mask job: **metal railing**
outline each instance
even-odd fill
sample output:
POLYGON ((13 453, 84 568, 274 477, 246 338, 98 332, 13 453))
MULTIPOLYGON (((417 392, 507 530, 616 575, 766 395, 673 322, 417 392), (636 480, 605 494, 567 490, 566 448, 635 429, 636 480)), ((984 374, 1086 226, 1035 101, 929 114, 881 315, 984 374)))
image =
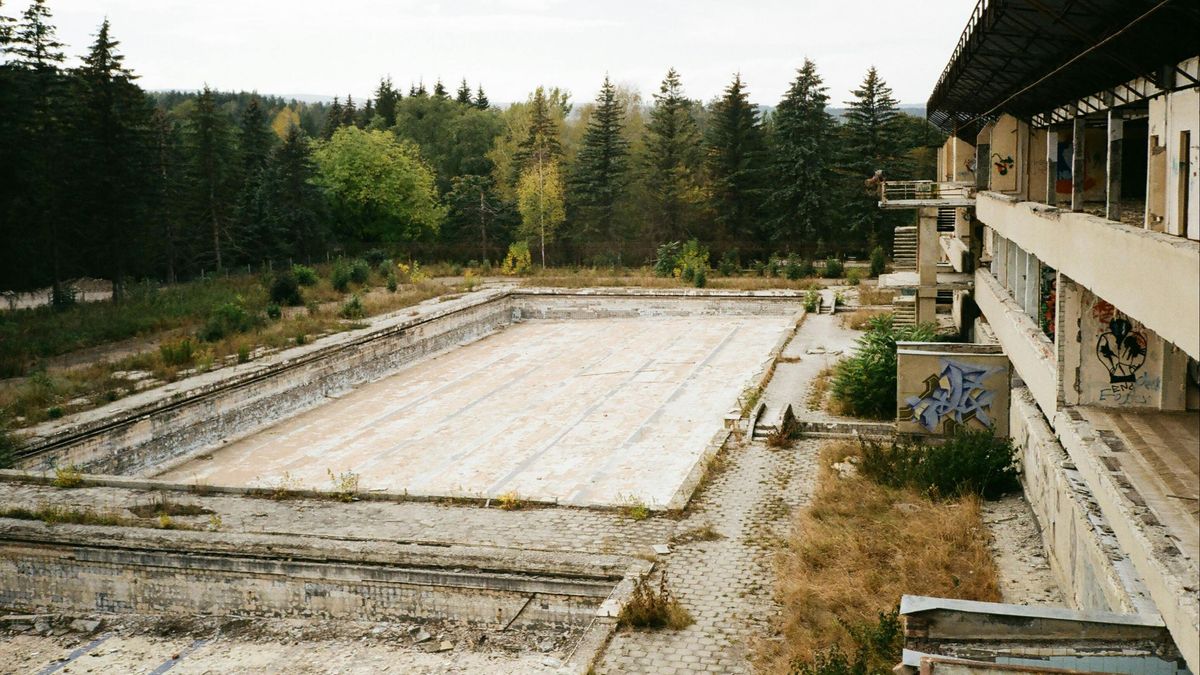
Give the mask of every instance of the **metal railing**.
POLYGON ((879 198, 881 202, 913 200, 974 199, 974 188, 970 183, 956 182, 943 182, 924 180, 911 180, 909 181, 885 181, 880 184, 879 198))

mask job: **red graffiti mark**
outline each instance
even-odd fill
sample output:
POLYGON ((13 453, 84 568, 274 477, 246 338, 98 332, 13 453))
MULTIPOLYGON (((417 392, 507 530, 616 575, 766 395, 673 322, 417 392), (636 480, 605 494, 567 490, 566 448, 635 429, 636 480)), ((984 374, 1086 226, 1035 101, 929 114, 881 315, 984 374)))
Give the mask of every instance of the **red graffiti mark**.
POLYGON ((1103 300, 1098 300, 1093 306, 1092 313, 1093 317, 1099 322, 1106 325, 1114 319, 1116 315, 1116 308, 1111 304, 1103 300))

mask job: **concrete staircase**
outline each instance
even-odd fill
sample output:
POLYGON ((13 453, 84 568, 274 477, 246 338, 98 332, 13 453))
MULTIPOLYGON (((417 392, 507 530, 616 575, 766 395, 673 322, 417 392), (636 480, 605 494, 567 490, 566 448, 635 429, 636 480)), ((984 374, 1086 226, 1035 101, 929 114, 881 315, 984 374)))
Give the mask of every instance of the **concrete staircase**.
POLYGON ((937 218, 937 232, 953 232, 955 229, 956 215, 956 209, 952 207, 939 207, 937 218))
POLYGON ((913 226, 895 227, 893 245, 893 267, 895 271, 915 271, 917 267, 917 227, 913 226))
POLYGON ((895 296, 893 303, 893 326, 912 326, 916 325, 916 296, 895 296))

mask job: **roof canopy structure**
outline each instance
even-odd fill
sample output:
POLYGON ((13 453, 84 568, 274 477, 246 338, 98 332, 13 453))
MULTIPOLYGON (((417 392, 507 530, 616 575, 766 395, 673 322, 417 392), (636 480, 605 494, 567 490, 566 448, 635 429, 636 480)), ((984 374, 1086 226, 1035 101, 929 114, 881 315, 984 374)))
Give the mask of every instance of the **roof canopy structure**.
POLYGON ((1174 65, 1200 52, 1200 1, 1188 0, 979 0, 952 56, 927 103, 928 119, 944 130, 970 139, 982 125, 1004 112, 1026 120, 1064 104, 1141 77, 1164 89, 1198 84, 1174 65))

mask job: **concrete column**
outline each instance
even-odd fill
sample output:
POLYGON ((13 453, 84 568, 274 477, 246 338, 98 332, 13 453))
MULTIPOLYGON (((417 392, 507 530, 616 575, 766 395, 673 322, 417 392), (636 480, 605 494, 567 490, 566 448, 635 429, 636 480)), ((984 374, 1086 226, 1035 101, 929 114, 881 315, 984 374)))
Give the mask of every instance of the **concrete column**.
POLYGON ((940 249, 937 228, 937 207, 925 207, 918 210, 918 255, 917 264, 919 281, 917 296, 917 323, 936 322, 937 265, 940 249))
POLYGON ((1058 401, 1064 405, 1078 405, 1080 400, 1080 389, 1081 329, 1082 296, 1079 286, 1069 278, 1059 272, 1057 276, 1055 325, 1056 379, 1058 386, 1058 401))
POLYGON ((1170 411, 1182 411, 1187 409, 1187 370, 1188 358, 1185 352, 1166 341, 1162 341, 1161 360, 1161 383, 1159 407, 1163 410, 1170 411))
POLYGON ((1071 210, 1075 212, 1082 212, 1084 207, 1085 136, 1086 120, 1084 116, 1077 111, 1073 124, 1072 157, 1072 187, 1071 210))
POLYGON ((1106 171, 1106 218, 1115 221, 1120 221, 1120 202, 1122 171, 1123 125, 1124 121, 1119 112, 1109 109, 1108 114, 1108 145, 1106 171))
POLYGON ((1057 157, 1058 133, 1053 127, 1047 128, 1046 139, 1046 170, 1045 203, 1052 206, 1056 205, 1057 201, 1056 191, 1057 173, 1057 157))

